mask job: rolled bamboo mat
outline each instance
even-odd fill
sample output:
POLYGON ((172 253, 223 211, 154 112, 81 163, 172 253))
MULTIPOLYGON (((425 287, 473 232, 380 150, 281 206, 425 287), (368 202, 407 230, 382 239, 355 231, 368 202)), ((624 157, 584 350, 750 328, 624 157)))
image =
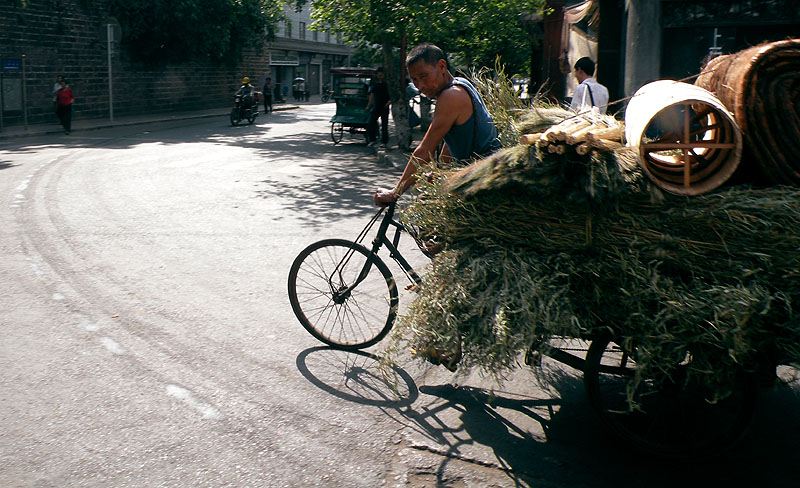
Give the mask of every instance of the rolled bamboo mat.
POLYGON ((733 114, 744 136, 746 155, 757 163, 759 169, 772 183, 800 185, 800 39, 791 39, 759 45, 733 54, 721 56, 710 60, 695 84, 714 93, 733 114))
POLYGON ((626 143, 638 152, 640 166, 651 181, 668 192, 681 195, 699 195, 713 190, 724 184, 735 172, 740 162, 743 144, 741 133, 733 117, 720 100, 707 90, 694 85, 668 80, 659 80, 643 86, 632 97, 625 111, 626 143))

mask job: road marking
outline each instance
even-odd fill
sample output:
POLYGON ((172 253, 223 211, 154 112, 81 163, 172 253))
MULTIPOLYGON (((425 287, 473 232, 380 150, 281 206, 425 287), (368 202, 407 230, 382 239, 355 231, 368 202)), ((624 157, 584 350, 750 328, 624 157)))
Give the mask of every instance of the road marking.
POLYGON ((53 293, 52 298, 52 299, 57 301, 61 301, 65 299, 65 296, 61 294, 56 292, 57 293, 53 293))
POLYGON ((197 399, 191 391, 176 385, 172 384, 166 386, 166 390, 167 394, 180 400, 189 406, 197 410, 201 413, 203 418, 210 419, 216 419, 221 416, 220 412, 212 406, 197 399))
POLYGON ((112 353, 118 355, 123 355, 127 352, 121 345, 112 339, 108 337, 102 337, 100 340, 103 345, 112 353))
POLYGON ((91 332, 95 332, 101 329, 101 326, 98 324, 93 322, 86 317, 80 314, 80 320, 85 330, 91 332))

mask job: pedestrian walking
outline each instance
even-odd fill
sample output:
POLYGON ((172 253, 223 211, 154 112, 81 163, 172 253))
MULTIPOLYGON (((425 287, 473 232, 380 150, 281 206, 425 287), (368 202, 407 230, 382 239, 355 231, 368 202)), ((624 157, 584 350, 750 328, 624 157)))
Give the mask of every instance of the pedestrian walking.
POLYGON ((385 75, 383 67, 379 67, 376 71, 376 77, 372 80, 369 90, 370 96, 365 110, 370 112, 367 134, 368 143, 372 145, 377 141, 378 121, 380 118, 381 124, 381 144, 385 146, 388 142, 388 123, 389 109, 391 101, 387 85, 385 81, 385 75))
POLYGON ((272 81, 271 77, 267 77, 264 83, 262 93, 263 91, 264 103, 264 113, 267 114, 271 113, 273 110, 273 92, 272 81))
POLYGON ((60 88, 61 90, 61 81, 63 80, 63 76, 62 75, 58 75, 55 83, 52 90, 53 102, 53 109, 57 116, 57 110, 58 106, 57 99, 57 93, 60 88))
POLYGON ((60 82, 60 87, 56 94, 57 114, 66 134, 70 134, 71 130, 72 111, 73 103, 75 98, 72 89, 67 85, 67 81, 62 78, 60 82))
POLYGON ((609 94, 607 88, 596 81, 593 76, 595 71, 595 64, 589 57, 582 57, 574 64, 574 75, 579 84, 574 91, 571 103, 571 109, 580 113, 592 111, 595 106, 600 114, 605 114, 609 100, 609 94))

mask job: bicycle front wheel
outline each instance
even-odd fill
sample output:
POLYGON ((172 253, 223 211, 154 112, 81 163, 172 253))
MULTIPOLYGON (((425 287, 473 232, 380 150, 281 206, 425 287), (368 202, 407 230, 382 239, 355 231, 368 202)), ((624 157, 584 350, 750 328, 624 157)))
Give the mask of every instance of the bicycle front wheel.
POLYGON ((288 279, 288 293, 293 311, 305 329, 322 342, 334 347, 345 349, 361 349, 375 344, 389 332, 397 315, 398 301, 397 287, 390 271, 383 261, 361 245, 350 241, 338 239, 328 239, 311 244, 300 253, 292 264, 288 279))

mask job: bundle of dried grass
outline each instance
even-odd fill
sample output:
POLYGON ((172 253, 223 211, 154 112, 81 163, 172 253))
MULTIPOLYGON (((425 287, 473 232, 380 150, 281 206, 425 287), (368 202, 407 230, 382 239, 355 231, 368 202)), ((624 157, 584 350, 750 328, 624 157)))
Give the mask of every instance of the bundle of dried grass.
MULTIPOLYGON (((476 367, 495 375, 515 365, 520 354, 535 341, 555 336, 583 337, 611 329, 619 340, 634 343, 645 354, 638 360, 643 376, 670 369, 690 352, 693 357, 692 373, 708 385, 726 385, 736 366, 751 366, 760 352, 776 346, 785 361, 800 363, 800 314, 793 307, 800 297, 800 190, 784 187, 761 189, 739 187, 695 197, 664 195, 652 187, 637 165, 636 155, 625 149, 595 152, 590 158, 553 154, 535 145, 513 147, 456 172, 433 169, 434 179, 420 183, 421 197, 405 210, 404 218, 444 238, 448 249, 436 257, 415 299, 396 329, 396 340, 415 349, 463 350, 462 368, 476 367)), ((550 110, 526 114, 537 125, 550 110)))

